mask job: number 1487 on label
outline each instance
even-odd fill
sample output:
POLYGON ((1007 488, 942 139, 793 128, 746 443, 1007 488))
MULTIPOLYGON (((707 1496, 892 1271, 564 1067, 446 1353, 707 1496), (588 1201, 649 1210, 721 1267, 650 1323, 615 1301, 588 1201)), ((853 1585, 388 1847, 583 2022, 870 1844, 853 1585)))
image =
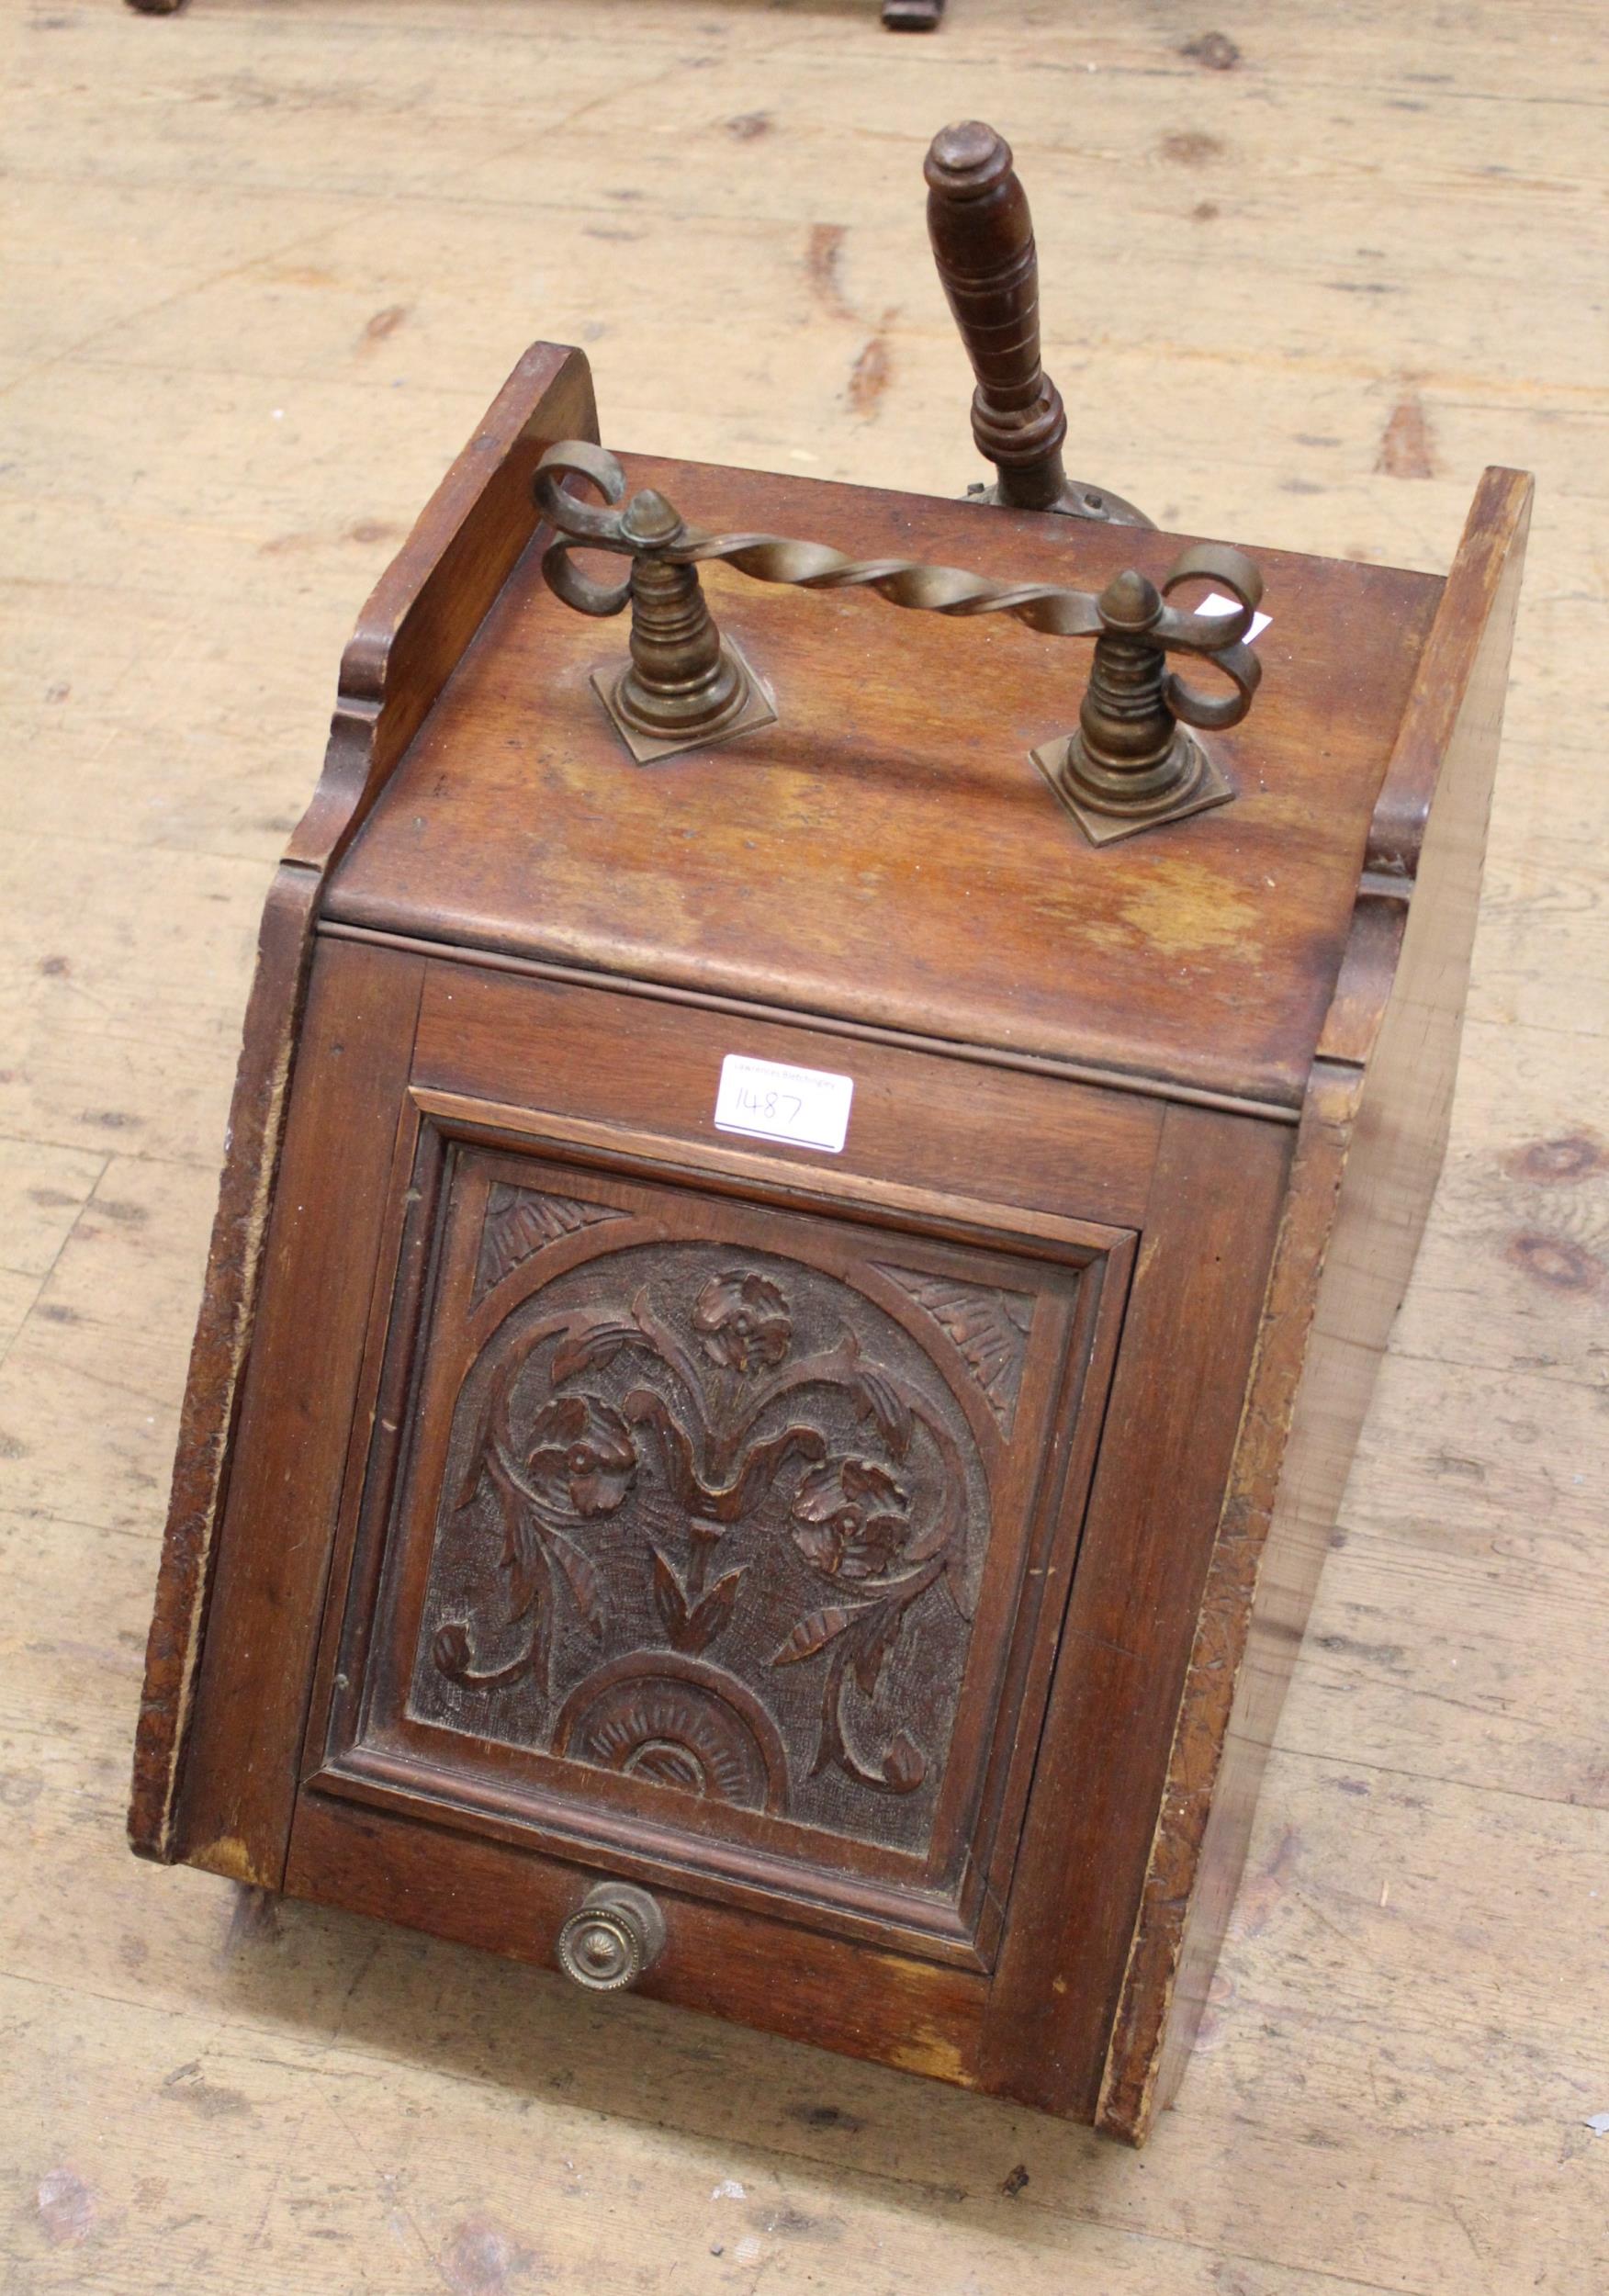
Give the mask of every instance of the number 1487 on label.
POLYGON ((719 1130, 836 1153, 844 1147, 853 1088, 851 1077, 729 1053, 724 1060, 714 1120, 719 1130))

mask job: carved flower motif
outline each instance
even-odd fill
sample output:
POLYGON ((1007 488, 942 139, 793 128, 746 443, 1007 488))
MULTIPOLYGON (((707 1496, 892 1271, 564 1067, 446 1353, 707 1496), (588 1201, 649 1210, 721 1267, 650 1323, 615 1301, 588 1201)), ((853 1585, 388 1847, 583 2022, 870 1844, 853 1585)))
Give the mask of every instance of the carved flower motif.
POLYGON ((746 1375, 759 1367, 774 1367, 784 1358, 793 1338, 792 1324, 786 1297, 775 1283, 755 1273, 737 1271, 712 1277, 702 1289, 692 1311, 692 1326, 707 1356, 716 1364, 746 1375))
POLYGON ((579 1393, 555 1397, 539 1412, 532 1426, 526 1465, 530 1480, 543 1502, 556 1513, 589 1519, 613 1513, 624 1502, 635 1477, 638 1459, 626 1422, 613 1406, 579 1393))
POLYGON ((867 1580, 887 1571, 898 1559, 909 1534, 907 1493, 882 1466, 855 1458, 834 1458, 811 1471, 801 1483, 792 1504, 794 1541, 806 1560, 826 1576, 852 1581, 867 1580))

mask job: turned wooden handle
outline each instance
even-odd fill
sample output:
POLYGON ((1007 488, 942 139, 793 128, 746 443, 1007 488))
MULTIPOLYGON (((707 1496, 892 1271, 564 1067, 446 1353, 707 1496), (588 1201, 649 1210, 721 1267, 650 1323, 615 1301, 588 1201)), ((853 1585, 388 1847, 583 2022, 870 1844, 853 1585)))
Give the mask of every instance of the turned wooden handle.
POLYGON ((1041 366, 1037 257, 1029 207, 1006 140, 985 122, 970 121, 946 127, 934 138, 926 160, 928 229, 937 267, 976 378, 972 418, 975 444, 999 471, 998 500, 1018 507, 1042 510, 1058 507, 1067 488, 1061 450, 1067 426, 1062 397, 1041 366))

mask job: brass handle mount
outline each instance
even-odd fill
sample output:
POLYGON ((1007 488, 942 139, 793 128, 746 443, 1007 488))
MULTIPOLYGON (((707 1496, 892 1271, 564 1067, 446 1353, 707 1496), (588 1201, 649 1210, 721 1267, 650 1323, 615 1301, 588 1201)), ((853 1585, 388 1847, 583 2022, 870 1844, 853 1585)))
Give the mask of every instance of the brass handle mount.
POLYGON ((659 1956, 665 1943, 666 1927, 662 1912, 649 1893, 627 1883, 605 1882, 594 1886, 560 1929, 557 1947, 559 1967, 571 1981, 590 1991, 611 1992, 633 1986, 659 1956))
POLYGON ((654 489, 625 499, 624 473, 612 454, 586 442, 564 441, 547 449, 535 471, 534 499, 555 533, 541 562, 546 582, 566 604, 594 617, 632 610, 629 661, 592 675, 600 697, 638 760, 725 739, 777 715, 770 693, 714 625, 698 586, 697 565, 718 560, 756 580, 814 591, 868 588, 895 606, 959 618, 1002 613, 1049 636, 1095 638, 1094 660, 1076 729, 1034 750, 1034 761, 1093 843, 1102 844, 1231 800, 1234 790, 1188 728, 1225 729, 1245 717, 1261 678, 1261 664, 1245 641, 1264 587, 1256 566, 1230 546, 1200 543, 1181 553, 1159 586, 1133 568, 1117 575, 1098 594, 1052 584, 1000 582, 952 567, 897 559, 855 560, 822 543, 767 534, 710 534, 693 527, 654 489), (1213 695, 1191 686, 1167 667, 1170 652, 1201 656, 1226 675, 1231 691, 1213 695), (626 579, 606 586, 579 572, 569 555, 579 547, 624 554, 631 562, 626 579), (1181 585, 1210 580, 1232 594, 1230 613, 1185 612, 1168 602, 1181 585), (603 498, 600 507, 570 491, 567 480, 582 478, 603 498))

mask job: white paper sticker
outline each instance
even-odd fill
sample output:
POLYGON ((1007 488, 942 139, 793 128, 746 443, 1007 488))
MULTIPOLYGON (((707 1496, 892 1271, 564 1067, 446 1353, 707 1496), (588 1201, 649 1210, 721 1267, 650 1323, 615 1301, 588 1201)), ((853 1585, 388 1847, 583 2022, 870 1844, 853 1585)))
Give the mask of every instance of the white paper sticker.
MULTIPOLYGON (((1205 613, 1221 615, 1240 612, 1240 602, 1222 593, 1212 591, 1200 601, 1196 611, 1205 613)), ((1272 617, 1259 612, 1254 612, 1243 643, 1254 642, 1269 625, 1272 617)))
POLYGON ((853 1090, 851 1077, 732 1053, 724 1058, 714 1120, 719 1130, 839 1154, 844 1146, 853 1090))

